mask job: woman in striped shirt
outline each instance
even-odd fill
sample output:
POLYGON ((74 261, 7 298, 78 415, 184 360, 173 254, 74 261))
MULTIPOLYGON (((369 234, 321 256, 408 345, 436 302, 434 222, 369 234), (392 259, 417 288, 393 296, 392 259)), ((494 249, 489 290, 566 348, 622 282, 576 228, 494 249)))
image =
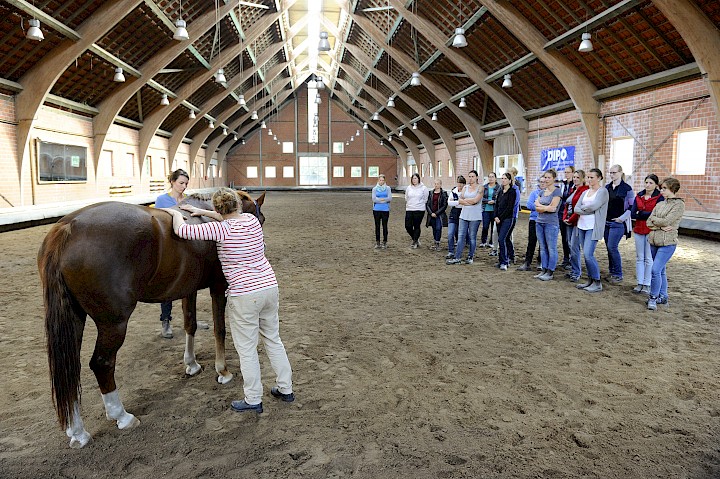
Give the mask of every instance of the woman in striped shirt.
POLYGON ((231 403, 231 408, 236 412, 250 411, 263 412, 262 401, 263 389, 257 349, 258 340, 261 335, 272 367, 276 374, 276 386, 270 391, 273 396, 290 403, 295 399, 292 389, 292 370, 283 344, 279 335, 279 319, 278 314, 279 302, 278 285, 273 269, 264 254, 264 242, 262 228, 257 218, 251 214, 240 212, 238 195, 247 196, 245 192, 237 192, 229 188, 221 188, 211 197, 215 211, 202 210, 188 205, 180 207, 196 216, 204 215, 219 221, 193 225, 186 224, 180 211, 166 210, 173 215, 173 229, 183 239, 213 241, 217 243, 218 256, 228 284, 227 297, 227 313, 235 346, 240 358, 245 398, 231 403))

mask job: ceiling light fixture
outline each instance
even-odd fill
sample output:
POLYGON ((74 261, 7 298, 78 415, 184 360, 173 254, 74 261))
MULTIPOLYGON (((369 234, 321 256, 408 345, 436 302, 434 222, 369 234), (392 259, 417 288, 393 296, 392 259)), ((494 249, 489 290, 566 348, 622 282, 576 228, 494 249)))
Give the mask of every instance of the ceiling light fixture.
POLYGON ((196 114, 194 110, 191 109, 189 112, 189 116, 188 114, 189 119, 194 119, 196 118, 196 114))
POLYGON ((273 133, 271 128, 269 128, 268 131, 268 136, 273 136, 273 133))
POLYGON ((237 134, 234 134, 233 137, 234 141, 237 141, 238 139, 238 138, 237 134))
POLYGON ((452 46, 456 48, 462 48, 467 46, 467 40, 466 42, 465 32, 464 28, 459 27, 455 29, 455 34, 453 39, 452 46))
POLYGON ((319 90, 324 90, 325 86, 325 85, 321 76, 317 76, 316 78, 315 85, 316 89, 319 90))
POLYGON ((116 67, 115 70, 115 74, 113 80, 115 82, 125 82, 125 78, 123 74, 123 69, 120 67, 116 67))
POLYGON ((399 131, 398 136, 401 137, 403 136, 403 129, 399 129, 399 131))
POLYGON ((275 135, 273 135, 273 139, 274 141, 278 141, 277 136, 275 135))
POLYGON ((350 139, 351 142, 354 142, 354 136, 351 136, 350 139))
POLYGON ((316 94, 315 103, 317 104, 321 104, 322 102, 322 101, 321 97, 319 93, 316 94))
POLYGON ((246 106, 246 101, 244 95, 245 94, 240 94, 238 100, 238 105, 241 106, 246 106))
POLYGON ((393 138, 392 135, 391 133, 388 137, 388 139, 391 143, 393 138))
POLYGON ((260 127, 262 128, 260 129, 266 129, 267 127, 265 122, 264 119, 261 123, 260 127))
POLYGON ((358 130, 356 130, 356 132, 355 136, 359 136, 358 137, 360 136, 360 131, 358 130))
POLYGON ((244 145, 246 144, 246 140, 244 138, 241 140, 241 144, 244 145))
POLYGON ((460 108, 465 108, 467 106, 466 101, 464 97, 463 96, 460 100, 459 105, 460 108))
POLYGON ((226 78, 224 74, 224 68, 219 68, 215 75, 215 81, 218 83, 222 83, 220 84, 226 83, 226 78))
POLYGON ((593 45, 591 39, 591 34, 586 32, 582 34, 582 40, 578 49, 579 52, 581 52, 585 53, 593 51, 593 45))
POLYGON ((213 129, 214 129, 214 123, 211 119, 211 121, 209 121, 208 128, 213 129))
POLYGON ((185 21, 181 19, 177 19, 175 23, 176 28, 173 37, 174 40, 182 41, 189 40, 189 36, 186 27, 187 25, 185 21))
POLYGON ((512 88, 513 84, 512 85, 511 74, 505 74, 504 77, 504 79, 502 84, 502 88, 512 88))
POLYGON ((41 41, 45 38, 40 28, 40 21, 34 18, 29 20, 29 24, 30 26, 26 34, 26 38, 32 40, 41 41))
POLYGON ((161 106, 165 106, 169 105, 169 101, 168 96, 167 94, 163 94, 161 99, 160 104, 161 106))
POLYGON ((251 116, 251 120, 257 120, 258 118, 258 114, 256 110, 253 110, 251 116))
POLYGON ((363 127, 364 130, 367 130, 369 127, 367 122, 364 122, 363 127))
POLYGON ((421 86, 421 82, 420 75, 418 72, 413 72, 412 75, 410 82, 410 86, 421 86))
POLYGON ((438 117, 437 112, 434 112, 432 115, 431 120, 434 121, 438 121, 438 117))
POLYGON ((325 52, 330 51, 331 47, 328 38, 328 33, 323 31, 321 32, 320 33, 320 40, 318 46, 318 51, 321 52, 325 52))
POLYGON ((384 145, 384 141, 382 140, 381 139, 379 143, 381 147, 382 146, 384 145))
POLYGON ((417 124, 415 121, 412 125, 412 129, 415 130, 417 130, 418 129, 417 124))
POLYGON ((379 114, 380 113, 376 112, 373 114, 372 121, 379 121, 380 117, 379 118, 379 114))
POLYGON ((222 130, 223 135, 226 136, 228 135, 228 131, 226 127, 223 127, 222 130))
POLYGON ((395 106, 394 98, 392 96, 388 98, 387 107, 389 108, 394 108, 395 106))

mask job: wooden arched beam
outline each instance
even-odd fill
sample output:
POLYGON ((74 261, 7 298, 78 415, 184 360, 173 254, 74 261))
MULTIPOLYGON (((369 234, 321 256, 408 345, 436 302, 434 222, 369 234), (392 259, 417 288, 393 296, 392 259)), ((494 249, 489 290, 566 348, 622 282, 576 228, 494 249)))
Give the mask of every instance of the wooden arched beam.
POLYGON ((599 134, 600 122, 599 118, 600 104, 592 96, 597 90, 594 84, 587 79, 578 68, 556 49, 546 50, 543 46, 549 42, 537 28, 513 7, 510 3, 493 0, 481 0, 481 2, 495 18, 502 24, 521 42, 551 71, 567 91, 579 114, 591 149, 590 158, 595 167, 599 152, 599 134))
POLYGON ((79 26, 76 32, 80 38, 76 40, 69 38, 63 40, 23 75, 18 81, 24 89, 15 96, 16 113, 18 120, 17 132, 18 176, 20 183, 20 204, 25 205, 24 190, 25 172, 30 170, 27 165, 30 159, 30 138, 39 110, 58 79, 78 57, 100 39, 139 4, 142 0, 114 0, 104 2, 102 6, 79 26))
POLYGON ((653 0, 654 4, 673 25, 683 38, 694 57, 705 79, 715 110, 718 122, 720 122, 720 37, 717 26, 699 9, 695 2, 684 0, 653 0))

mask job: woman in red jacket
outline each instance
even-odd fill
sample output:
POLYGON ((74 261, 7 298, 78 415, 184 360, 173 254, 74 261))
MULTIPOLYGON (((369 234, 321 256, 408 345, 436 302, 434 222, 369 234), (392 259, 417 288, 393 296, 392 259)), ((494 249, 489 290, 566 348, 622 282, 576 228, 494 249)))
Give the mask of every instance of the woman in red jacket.
POLYGON ((585 172, 582 170, 575 170, 572 179, 574 186, 574 190, 566 200, 562 219, 566 227, 566 234, 570 241, 570 259, 571 271, 564 275, 573 282, 578 282, 582 272, 581 267, 581 256, 579 238, 576 229, 577 222, 579 217, 574 211, 575 206, 582 195, 589 187, 585 184, 585 172))
POLYGON ((664 200, 658 188, 659 180, 655 174, 650 174, 645 179, 645 189, 638 192, 631 210, 631 218, 636 221, 632 230, 635 234, 637 286, 632 291, 635 293, 641 293, 650 294, 651 274, 653 262, 650 245, 648 238, 650 231, 646 224, 646 220, 651 214, 657 203, 664 200))

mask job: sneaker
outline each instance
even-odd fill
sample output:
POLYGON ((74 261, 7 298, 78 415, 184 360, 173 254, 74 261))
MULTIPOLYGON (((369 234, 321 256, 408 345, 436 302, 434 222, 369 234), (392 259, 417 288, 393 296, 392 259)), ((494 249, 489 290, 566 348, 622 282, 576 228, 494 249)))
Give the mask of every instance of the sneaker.
POLYGON ((271 395, 285 402, 292 402, 295 400, 295 396, 293 392, 286 394, 281 393, 277 387, 272 387, 270 393, 271 391, 271 395))
POLYGON ((501 271, 507 271, 508 267, 508 265, 502 264, 503 265, 499 265, 501 266, 499 267, 501 271))
POLYGON ((376 242, 376 245, 375 243, 374 249, 380 249, 381 247, 381 246, 380 242, 376 242))
POLYGON ((641 290, 640 292, 641 294, 645 294, 649 296, 650 294, 650 286, 648 285, 643 285, 641 290))
POLYGON ((478 245, 478 248, 484 248, 488 247, 488 244, 486 243, 482 243, 478 245))
POLYGON ((613 275, 611 275, 609 279, 609 282, 612 284, 621 284, 623 280, 623 278, 619 276, 613 275))
POLYGON ((594 293, 601 292, 603 288, 602 285, 601 281, 597 280, 598 281, 593 281, 590 285, 582 289, 585 291, 590 293, 594 293))
POLYGON ((464 260, 464 264, 472 265, 474 261, 473 258, 466 258, 468 259, 464 260))
POLYGON ((197 329, 209 330, 209 325, 207 322, 201 321, 196 321, 196 325, 197 329))
POLYGON ((163 338, 169 339, 173 338, 173 334, 172 327, 170 323, 170 320, 162 320, 162 330, 161 334, 163 338))
POLYGON ((657 310, 657 304, 656 299, 658 299, 651 296, 648 300, 647 303, 647 309, 650 310, 657 310))
POLYGON ((244 399, 240 400, 236 400, 231 402, 231 409, 236 412, 254 411, 258 413, 263 413, 263 408, 262 403, 257 404, 253 405, 246 403, 244 399))
POLYGON ((381 246, 381 249, 387 249, 387 242, 383 242, 381 246))
POLYGON ((669 301, 668 297, 662 296, 658 296, 658 297, 656 300, 656 304, 658 304, 669 305, 669 301))
POLYGON ((538 264, 536 267, 536 270, 539 271, 543 271, 543 270, 542 266, 538 264))
POLYGON ((418 243, 414 242, 413 242, 410 247, 412 249, 417 249, 419 245, 418 243))
POLYGON ((560 266, 562 266, 562 270, 563 269, 566 271, 570 271, 572 268, 571 264, 569 262, 565 262, 560 266))
POLYGON ((454 258, 455 254, 454 252, 448 252, 445 257, 445 259, 449 259, 454 258))
POLYGON ((577 284, 576 287, 578 289, 584 289, 593 285, 593 281, 592 279, 588 279, 586 283, 577 284))
POLYGON ((538 278, 539 279, 543 281, 548 281, 553 279, 554 277, 554 272, 550 270, 549 269, 546 273, 538 278))
POLYGON ((538 279, 545 274, 545 270, 543 268, 542 271, 538 274, 534 275, 533 277, 538 279))
POLYGON ((569 281, 575 283, 579 281, 580 278, 581 277, 570 274, 571 275, 566 275, 569 281))
POLYGON ((639 284, 631 290, 633 291, 631 292, 638 294, 642 292, 643 286, 644 285, 639 284))
POLYGON ((498 254, 497 250, 493 250, 487 255, 492 256, 498 256, 498 254))
POLYGON ((530 266, 526 263, 524 263, 515 270, 520 271, 528 271, 530 270, 530 266))
POLYGON ((460 264, 462 261, 459 259, 455 258, 452 258, 445 261, 447 265, 460 264))
POLYGON ((421 245, 419 238, 416 242, 417 247, 420 247, 421 245))

